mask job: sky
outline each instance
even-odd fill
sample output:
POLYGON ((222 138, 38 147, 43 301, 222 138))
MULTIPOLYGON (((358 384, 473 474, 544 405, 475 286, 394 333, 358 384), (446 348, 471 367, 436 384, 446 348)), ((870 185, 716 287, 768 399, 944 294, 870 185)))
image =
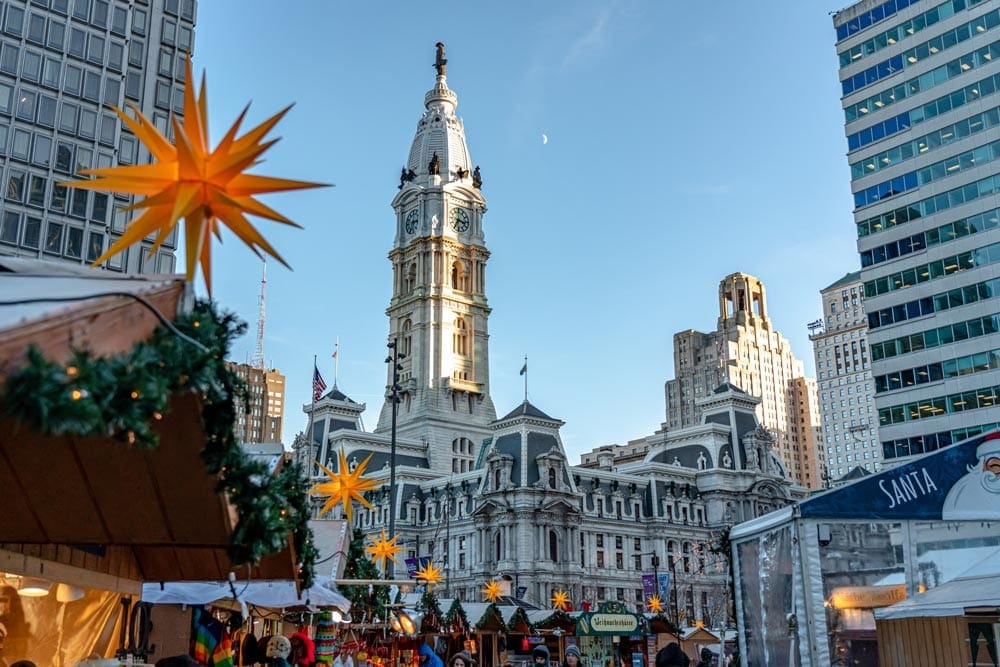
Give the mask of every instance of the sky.
MULTIPOLYGON (((333 187, 267 196, 264 201, 302 226, 300 230, 264 220, 257 226, 293 269, 268 262, 265 358, 286 375, 285 446, 306 426, 314 354, 328 386, 334 383, 334 345, 339 339, 338 387, 366 407, 364 426, 373 429, 384 398, 391 270, 388 258, 396 222, 390 205, 434 76, 435 42, 446 42, 448 86, 457 94, 473 164, 481 165, 486 212, 491 392, 499 416, 521 403, 525 389, 519 370, 528 355, 528 400, 563 422, 561 436, 571 462, 595 447, 650 435, 665 421, 664 383, 673 377, 673 333, 691 328, 707 332, 716 328, 718 282, 730 272, 745 271, 764 281, 770 318, 815 377, 807 324, 823 315, 818 291, 858 267, 831 12, 847 3, 818 0, 718 0, 714 2, 571 0, 501 3, 212 0, 199 3, 194 58, 196 74, 206 71, 212 139, 217 140, 249 101, 248 125, 296 103, 273 134, 282 137, 256 169, 261 174, 331 183, 333 187)), ((255 352, 261 261, 229 233, 213 252, 213 299, 248 322, 248 332, 234 347, 232 359, 247 362, 255 352)))

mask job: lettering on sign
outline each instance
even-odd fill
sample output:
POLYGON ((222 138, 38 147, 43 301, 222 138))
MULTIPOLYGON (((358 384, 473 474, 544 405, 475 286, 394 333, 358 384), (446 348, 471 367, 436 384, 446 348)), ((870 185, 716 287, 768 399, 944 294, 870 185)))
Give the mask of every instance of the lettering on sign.
POLYGON ((880 489, 889 499, 889 509, 911 502, 938 490, 934 480, 925 468, 918 470, 914 470, 895 478, 882 479, 878 483, 880 489))

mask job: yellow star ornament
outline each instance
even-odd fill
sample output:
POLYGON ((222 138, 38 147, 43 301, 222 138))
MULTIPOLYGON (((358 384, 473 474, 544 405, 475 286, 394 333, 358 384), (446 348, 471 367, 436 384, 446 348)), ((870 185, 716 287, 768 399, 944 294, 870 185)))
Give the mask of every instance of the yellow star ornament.
POLYGON ((386 569, 387 563, 390 559, 397 563, 399 562, 396 555, 404 550, 402 546, 395 543, 399 535, 395 535, 391 538, 387 538, 385 529, 383 527, 380 537, 367 536, 373 543, 365 547, 365 553, 370 556, 372 561, 377 564, 381 561, 382 570, 386 569))
POLYGON ((489 602, 497 602, 501 595, 502 591, 500 583, 497 581, 489 581, 481 590, 485 600, 489 602))
POLYGON ((186 277, 189 282, 194 278, 196 262, 200 262, 207 289, 211 295, 211 233, 221 239, 219 224, 224 224, 258 255, 263 251, 288 266, 245 216, 249 214, 294 226, 299 226, 256 199, 254 195, 280 191, 320 187, 324 184, 276 178, 246 173, 278 139, 265 141, 265 137, 291 107, 287 107, 239 137, 237 133, 249 107, 245 108, 214 149, 209 148, 206 86, 203 74, 199 96, 195 95, 191 61, 187 59, 183 125, 172 117, 175 140, 173 144, 131 103, 134 119, 120 109, 112 107, 124 123, 148 149, 153 159, 151 164, 82 170, 80 174, 96 176, 96 179, 59 183, 65 186, 146 197, 127 209, 145 211, 129 224, 124 234, 93 262, 98 265, 155 232, 157 237, 147 255, 151 257, 183 217, 186 257, 186 277))
POLYGON ((551 600, 553 610, 554 609, 565 611, 569 608, 569 596, 567 592, 563 590, 558 590, 553 593, 551 600))
POLYGON ((427 584, 429 588, 434 584, 440 583, 443 578, 443 576, 440 568, 436 567, 433 563, 428 561, 426 565, 415 572, 414 578, 427 584))
POLYGON ((352 520, 352 501, 356 500, 369 509, 374 509, 362 494, 367 491, 377 488, 382 482, 363 478, 366 466, 372 457, 371 454, 350 473, 345 453, 342 449, 339 454, 338 469, 336 473, 328 469, 317 461, 317 464, 329 478, 329 481, 315 484, 309 491, 310 495, 328 496, 327 500, 317 515, 322 516, 339 503, 343 505, 348 522, 352 520))
POLYGON ((646 602, 648 610, 653 613, 661 613, 663 610, 662 602, 661 598, 657 595, 653 595, 648 598, 646 602))

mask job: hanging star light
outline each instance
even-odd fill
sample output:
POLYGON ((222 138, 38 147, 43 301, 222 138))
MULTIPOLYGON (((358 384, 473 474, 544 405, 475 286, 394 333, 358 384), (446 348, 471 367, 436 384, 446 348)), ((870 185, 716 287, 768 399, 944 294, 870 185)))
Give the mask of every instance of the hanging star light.
POLYGON ((328 496, 327 500, 317 515, 322 516, 339 503, 343 505, 348 522, 352 520, 352 501, 356 500, 369 509, 375 509, 362 494, 367 491, 377 488, 381 483, 375 480, 362 478, 366 467, 372 456, 371 454, 352 471, 349 470, 345 452, 341 449, 338 459, 338 471, 334 473, 317 461, 317 464, 331 480, 315 484, 309 491, 310 495, 328 496))
POLYGON ((551 598, 552 608, 565 611, 569 608, 569 596, 567 592, 563 590, 556 590, 551 598))
POLYGON ((494 580, 495 581, 489 581, 481 590, 485 600, 489 602, 497 602, 502 594, 501 586, 499 582, 494 580))
POLYGON ((403 551, 403 546, 395 544, 398 537, 397 534, 388 539, 386 531, 383 527, 380 537, 367 536, 373 543, 365 547, 365 553, 370 556, 373 562, 377 564, 381 561, 382 568, 384 571, 390 558, 396 563, 399 562, 396 555, 403 551))
POLYGON ((260 257, 261 250, 288 267, 284 260, 247 219, 248 214, 299 227, 295 223, 256 199, 253 195, 290 190, 321 187, 325 184, 269 177, 246 173, 277 140, 263 139, 292 106, 287 107, 242 135, 236 136, 249 108, 244 109, 214 150, 209 148, 206 84, 203 73, 199 95, 195 94, 190 56, 187 60, 183 121, 172 118, 175 143, 171 143, 137 107, 130 103, 135 119, 117 107, 112 107, 124 123, 146 146, 154 160, 151 164, 80 170, 81 174, 98 177, 94 179, 59 183, 64 186, 146 197, 125 210, 146 210, 129 224, 124 234, 93 262, 98 265, 155 232, 156 238, 146 257, 152 257, 183 217, 186 255, 186 279, 193 281, 197 261, 201 266, 207 289, 211 295, 211 233, 221 239, 220 225, 225 225, 260 257))
POLYGON ((440 583, 443 578, 443 576, 440 568, 436 567, 432 562, 428 561, 425 565, 416 571, 414 575, 415 579, 422 581, 428 585, 428 591, 433 584, 440 583))
POLYGON ((650 612, 655 613, 661 613, 663 610, 662 601, 659 595, 653 595, 647 598, 646 604, 650 612))

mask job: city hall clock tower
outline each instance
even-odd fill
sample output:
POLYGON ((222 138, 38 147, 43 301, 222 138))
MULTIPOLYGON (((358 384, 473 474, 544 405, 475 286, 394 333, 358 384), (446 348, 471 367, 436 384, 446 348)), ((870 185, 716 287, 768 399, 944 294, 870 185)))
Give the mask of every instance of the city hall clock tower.
MULTIPOLYGON (((455 115, 457 95, 447 87, 444 45, 438 42, 435 64, 437 73, 435 85, 424 97, 425 112, 420 118, 406 164, 400 176, 399 190, 391 203, 395 216, 395 240, 389 256, 393 269, 392 297, 387 309, 390 343, 395 342, 402 356, 397 424, 397 436, 426 443, 430 468, 444 472, 463 472, 471 469, 497 415, 489 392, 488 319, 490 312, 486 296, 486 265, 489 254, 485 244, 483 225, 486 210, 479 167, 474 167, 466 143, 463 120, 455 115)), ((388 433, 391 427, 391 399, 385 399, 375 433, 388 433)), ((392 371, 389 367, 387 390, 392 381, 392 371)))

